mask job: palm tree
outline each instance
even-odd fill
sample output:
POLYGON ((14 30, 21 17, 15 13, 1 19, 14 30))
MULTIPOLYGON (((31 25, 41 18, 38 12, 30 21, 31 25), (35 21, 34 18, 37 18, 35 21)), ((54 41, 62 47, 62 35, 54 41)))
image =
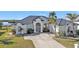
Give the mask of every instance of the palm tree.
MULTIPOLYGON (((74 13, 68 13, 67 15, 67 19, 68 18, 72 21, 73 27, 73 32, 74 30, 74 22, 79 15, 78 15, 74 13)), ((74 37, 74 32, 73 35, 74 37)))
POLYGON ((49 15, 49 24, 53 24, 55 28, 55 35, 56 33, 56 21, 57 17, 55 12, 53 11, 54 12, 50 12, 49 15))

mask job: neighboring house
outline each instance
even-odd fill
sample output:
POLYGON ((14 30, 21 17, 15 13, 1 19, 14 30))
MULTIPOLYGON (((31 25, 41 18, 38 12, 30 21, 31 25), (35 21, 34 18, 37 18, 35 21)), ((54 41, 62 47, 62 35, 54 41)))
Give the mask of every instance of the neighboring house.
POLYGON ((74 34, 77 35, 77 32, 75 31, 79 30, 79 19, 77 18, 75 22, 74 20, 74 31, 73 28, 73 24, 70 20, 64 19, 59 19, 57 24, 59 25, 59 31, 60 35, 71 36, 74 34))
POLYGON ((23 34, 27 33, 28 28, 29 29, 33 29, 34 31, 34 33, 38 33, 43 32, 44 28, 48 28, 49 27, 48 22, 48 18, 44 16, 29 16, 21 20, 16 21, 15 30, 16 30, 16 34, 23 34))
POLYGON ((3 26, 9 26, 12 25, 8 22, 2 22, 3 26))

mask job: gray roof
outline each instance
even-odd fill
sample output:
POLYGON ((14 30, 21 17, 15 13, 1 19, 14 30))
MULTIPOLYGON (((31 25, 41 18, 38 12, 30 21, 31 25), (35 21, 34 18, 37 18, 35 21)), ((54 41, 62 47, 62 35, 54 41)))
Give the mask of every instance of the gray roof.
POLYGON ((42 20, 48 20, 48 18, 44 16, 27 16, 29 17, 25 17, 24 19, 16 21, 16 23, 27 24, 32 24, 33 21, 35 21, 35 19, 40 18, 42 20))
POLYGON ((61 26, 71 22, 71 21, 64 19, 60 18, 62 19, 57 19, 57 21, 56 21, 58 25, 60 25, 61 26))

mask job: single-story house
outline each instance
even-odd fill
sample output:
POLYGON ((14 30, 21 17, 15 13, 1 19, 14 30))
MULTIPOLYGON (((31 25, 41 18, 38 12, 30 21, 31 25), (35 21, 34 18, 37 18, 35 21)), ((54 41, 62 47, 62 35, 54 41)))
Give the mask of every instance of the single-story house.
POLYGON ((29 16, 21 20, 16 21, 16 25, 15 23, 14 27, 16 31, 16 34, 26 34, 28 30, 28 29, 32 29, 34 33, 38 33, 42 32, 46 29, 50 30, 49 27, 48 21, 48 17, 42 16, 29 16))
POLYGON ((9 26, 12 25, 8 22, 2 22, 2 26, 9 26))
POLYGON ((57 24, 55 29, 55 26, 53 24, 49 24, 48 20, 49 18, 45 16, 29 16, 24 18, 24 19, 16 21, 16 23, 15 23, 14 28, 16 30, 16 34, 27 34, 28 31, 28 29, 32 29, 34 33, 40 33, 40 32, 44 32, 44 30, 48 29, 49 30, 49 32, 55 33, 55 31, 58 32, 59 34, 65 35, 65 36, 69 36, 74 34, 77 35, 77 30, 79 30, 79 17, 74 21, 74 27, 73 27, 73 24, 72 21, 68 20, 66 17, 65 19, 58 19, 56 20, 56 24, 57 24), (74 28, 74 29, 73 29, 74 28))

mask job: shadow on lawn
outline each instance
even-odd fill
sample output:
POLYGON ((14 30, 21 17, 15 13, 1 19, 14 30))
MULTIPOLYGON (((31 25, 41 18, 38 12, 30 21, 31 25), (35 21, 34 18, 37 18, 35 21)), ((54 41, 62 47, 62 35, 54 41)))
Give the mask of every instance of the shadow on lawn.
POLYGON ((0 32, 0 36, 5 33, 6 32, 0 32))
POLYGON ((9 45, 9 44, 13 44, 14 42, 13 43, 10 39, 6 39, 4 40, 0 40, 0 44, 9 45))

